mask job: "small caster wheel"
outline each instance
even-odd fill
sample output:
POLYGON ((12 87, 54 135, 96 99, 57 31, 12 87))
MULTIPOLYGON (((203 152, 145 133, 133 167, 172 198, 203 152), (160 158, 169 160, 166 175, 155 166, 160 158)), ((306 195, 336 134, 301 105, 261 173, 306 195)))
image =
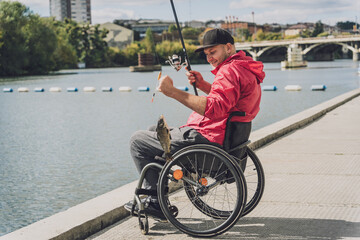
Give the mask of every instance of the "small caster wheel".
POLYGON ((177 207, 173 205, 169 207, 169 209, 171 213, 173 216, 173 217, 177 217, 178 213, 179 212, 177 207))
POLYGON ((149 232, 149 228, 148 217, 146 213, 144 215, 140 214, 138 215, 139 225, 141 232, 143 235, 147 235, 149 232))

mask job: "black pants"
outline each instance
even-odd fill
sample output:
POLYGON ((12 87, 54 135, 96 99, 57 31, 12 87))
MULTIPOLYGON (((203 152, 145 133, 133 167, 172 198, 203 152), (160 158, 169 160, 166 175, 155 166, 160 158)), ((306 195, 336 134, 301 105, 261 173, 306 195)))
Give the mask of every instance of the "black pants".
MULTIPOLYGON (((130 149, 131 155, 139 173, 142 171, 142 170, 148 163, 153 162, 156 156, 162 156, 164 152, 157 137, 156 127, 152 127, 147 130, 142 130, 135 132, 132 136, 130 140, 130 149)), ((181 149, 185 147, 190 145, 203 143, 208 144, 215 144, 208 140, 195 130, 189 127, 184 127, 182 128, 174 128, 170 129, 171 141, 171 152, 172 154, 181 149)), ((144 186, 145 189, 151 189, 156 190, 159 173, 157 170, 149 169, 145 177, 144 186)), ((215 145, 219 146, 218 144, 215 145)))

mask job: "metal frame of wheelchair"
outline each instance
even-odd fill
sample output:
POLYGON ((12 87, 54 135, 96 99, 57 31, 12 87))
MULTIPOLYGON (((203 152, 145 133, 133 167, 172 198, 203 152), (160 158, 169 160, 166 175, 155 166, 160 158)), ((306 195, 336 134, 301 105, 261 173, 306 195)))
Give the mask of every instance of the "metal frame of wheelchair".
MULTIPOLYGON (((263 194, 265 182, 264 172, 260 161, 254 152, 248 146, 250 140, 226 151, 219 147, 208 144, 201 144, 191 145, 181 149, 174 154, 172 160, 163 164, 154 162, 146 165, 142 171, 135 193, 131 214, 134 215, 135 203, 140 207, 137 215, 142 234, 148 234, 149 230, 148 216, 144 204, 141 200, 140 195, 157 196, 162 210, 168 221, 181 231, 195 237, 212 237, 223 233, 230 229, 239 219, 252 211, 258 204, 263 194), (142 189, 142 185, 147 171, 152 168, 160 171, 157 191, 142 189), (230 154, 240 150, 239 158, 230 154)), ((239 116, 239 113, 234 113, 228 119, 227 127, 232 116, 239 116)))

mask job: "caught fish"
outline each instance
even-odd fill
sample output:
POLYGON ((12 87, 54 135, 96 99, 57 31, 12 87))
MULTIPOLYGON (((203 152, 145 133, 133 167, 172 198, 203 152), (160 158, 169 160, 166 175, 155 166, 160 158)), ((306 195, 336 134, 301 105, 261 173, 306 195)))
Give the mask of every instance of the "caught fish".
POLYGON ((170 136, 170 131, 163 115, 161 115, 158 121, 156 129, 157 135, 158 140, 159 140, 162 147, 164 151, 165 155, 166 161, 170 161, 172 158, 170 151, 170 147, 171 141, 170 142, 171 137, 170 136))

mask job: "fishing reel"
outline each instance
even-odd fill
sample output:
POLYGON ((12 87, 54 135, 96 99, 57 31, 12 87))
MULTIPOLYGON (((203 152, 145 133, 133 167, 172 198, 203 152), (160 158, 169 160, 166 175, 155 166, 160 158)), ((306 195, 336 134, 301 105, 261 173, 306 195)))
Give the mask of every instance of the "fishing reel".
POLYGON ((171 58, 169 55, 169 60, 168 60, 164 62, 170 64, 170 66, 171 66, 177 71, 178 71, 184 66, 188 66, 187 60, 185 58, 185 60, 182 64, 181 61, 181 56, 179 56, 175 54, 173 54, 171 58))

